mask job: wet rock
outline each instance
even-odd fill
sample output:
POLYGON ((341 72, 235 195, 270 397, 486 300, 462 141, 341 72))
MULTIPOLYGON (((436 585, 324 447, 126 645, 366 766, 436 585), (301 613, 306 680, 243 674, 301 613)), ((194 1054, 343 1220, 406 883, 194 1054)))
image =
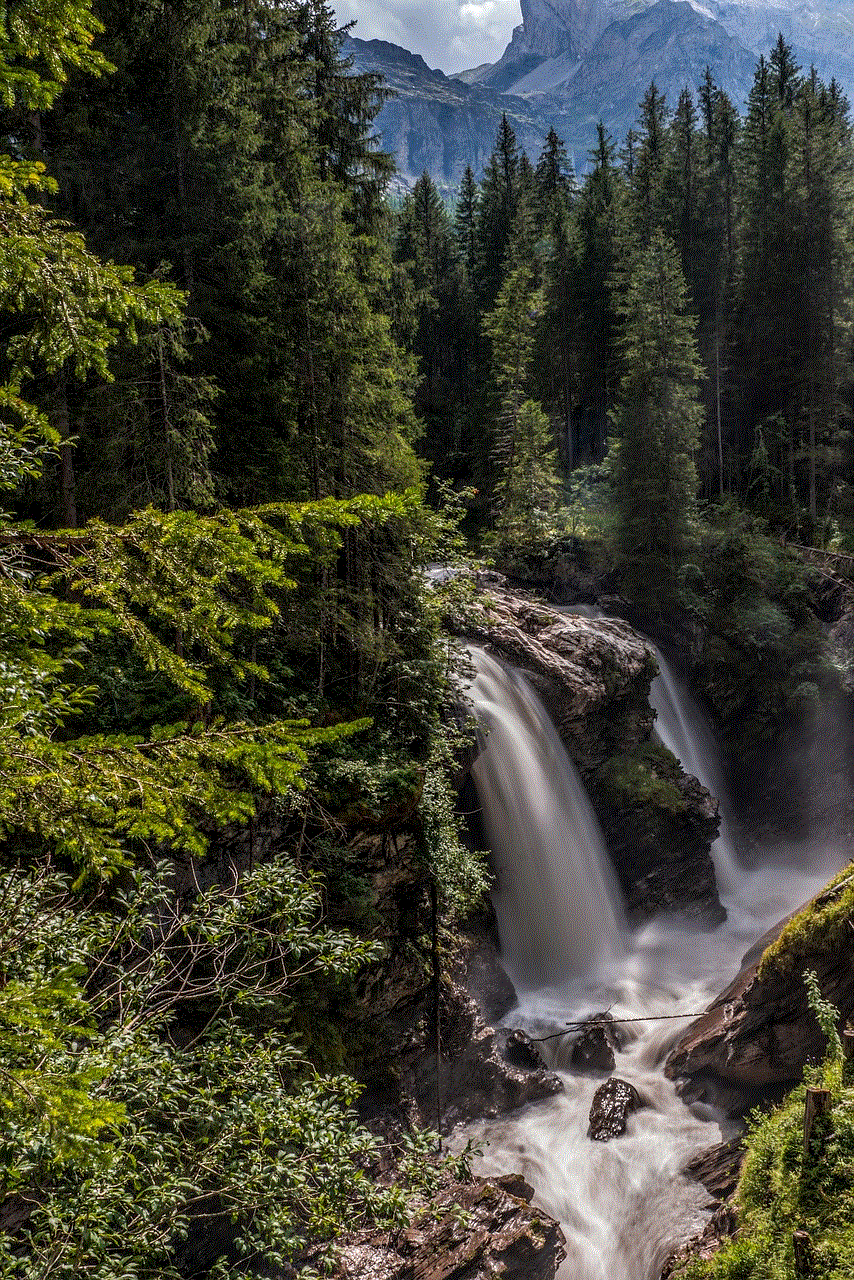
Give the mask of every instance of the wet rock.
POLYGON ((538 1048, 525 1031, 520 1029, 513 1029, 506 1034, 503 1051, 503 1055, 506 1061, 512 1066, 526 1070, 543 1070, 546 1066, 538 1048))
POLYGON ((552 1280, 565 1254, 563 1234, 555 1221, 529 1204, 533 1191, 517 1174, 494 1180, 454 1184, 440 1199, 408 1228, 395 1237, 386 1232, 362 1232, 345 1241, 341 1250, 341 1272, 349 1280, 552 1280))
MULTIPOLYGON (((439 1092, 442 1100, 444 1128, 480 1117, 493 1117, 563 1091, 560 1079, 547 1069, 537 1053, 530 1064, 503 1054, 502 1033, 485 1024, 475 1001, 455 978, 447 978, 443 984, 441 1021, 442 1047, 439 1081, 439 1092)), ((399 1074, 400 1084, 416 1103, 418 1111, 411 1117, 419 1123, 435 1126, 437 1087, 436 1058, 433 1048, 432 1028, 428 1019, 406 1053, 401 1056, 399 1074)))
POLYGON ((589 1118, 588 1137, 594 1140, 606 1142, 623 1134, 626 1129, 628 1116, 640 1108, 642 1104, 640 1096, 634 1086, 616 1077, 612 1077, 598 1088, 594 1095, 589 1118))
POLYGON ((488 645, 504 659, 524 669, 545 703, 579 769, 597 768, 629 742, 648 740, 654 716, 647 702, 649 684, 656 671, 653 648, 626 622, 611 618, 593 619, 563 614, 538 601, 496 587, 481 591, 461 628, 473 640, 488 645))
POLYGON ((615 1064, 615 1052, 622 1047, 614 1025, 612 1016, 606 1012, 592 1016, 574 1043, 570 1059, 572 1068, 581 1072, 600 1073, 607 1074, 614 1070, 615 1064))
POLYGON ((717 1202, 721 1202, 728 1198, 736 1188, 744 1157, 741 1134, 727 1141, 708 1148, 692 1159, 685 1167, 683 1171, 686 1175, 701 1183, 717 1202))
POLYGON ((661 1273, 660 1280, 668 1280, 690 1263, 698 1261, 708 1262, 713 1258, 727 1239, 735 1235, 738 1227, 737 1212, 730 1201, 726 1201, 712 1216, 701 1233, 695 1236, 680 1249, 669 1257, 661 1273))
POLYGON ((538 601, 499 587, 480 590, 466 619, 448 623, 524 671, 542 699, 582 777, 603 830, 631 920, 642 920, 663 910, 679 909, 707 927, 719 923, 725 914, 719 902, 710 848, 719 828, 717 802, 697 780, 686 775, 677 760, 652 738, 654 715, 648 703, 649 686, 657 670, 653 647, 623 619, 563 614, 538 601))
MULTIPOLYGON (((834 934, 824 935, 816 928, 797 944, 799 953, 787 963, 763 966, 763 954, 789 921, 789 917, 751 949, 738 976, 681 1038, 667 1059, 664 1072, 676 1081, 680 1092, 696 1097, 714 1091, 718 1082, 745 1090, 797 1083, 801 1078, 805 1064, 822 1059, 826 1041, 809 1006, 802 977, 804 970, 815 970, 823 995, 838 1007, 843 1022, 854 1014, 854 976, 849 945, 834 934)), ((848 880, 821 894, 804 909, 816 918, 833 905, 834 898, 848 888, 848 880)))

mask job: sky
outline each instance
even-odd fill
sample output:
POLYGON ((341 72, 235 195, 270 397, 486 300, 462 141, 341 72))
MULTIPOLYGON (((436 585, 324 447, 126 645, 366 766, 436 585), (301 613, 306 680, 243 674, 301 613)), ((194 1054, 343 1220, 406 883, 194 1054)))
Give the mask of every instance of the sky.
POLYGON ((364 40, 383 39, 402 46, 422 56, 429 66, 450 73, 498 60, 509 42, 513 28, 521 22, 520 0, 428 0, 339 0, 331 0, 340 25, 356 18, 357 22, 351 34, 364 40))

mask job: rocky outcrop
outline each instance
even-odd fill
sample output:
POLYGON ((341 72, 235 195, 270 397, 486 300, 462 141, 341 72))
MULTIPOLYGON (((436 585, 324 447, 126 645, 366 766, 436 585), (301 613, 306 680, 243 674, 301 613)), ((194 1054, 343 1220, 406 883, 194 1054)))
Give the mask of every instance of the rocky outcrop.
POLYGON ((632 1084, 612 1076, 596 1090, 592 1102, 589 1117, 588 1137, 592 1140, 606 1142, 620 1136, 625 1132, 629 1116, 641 1106, 640 1096, 632 1084))
POLYGON ((726 1141, 708 1148, 692 1159, 685 1167, 682 1172, 704 1186, 718 1206, 731 1196, 737 1185, 744 1157, 744 1152, 741 1134, 726 1141))
POLYGON ((465 620, 456 624, 466 635, 524 671, 541 696, 584 781, 603 829, 631 918, 642 918, 662 909, 677 908, 709 924, 723 919, 709 850, 718 830, 717 802, 698 782, 686 775, 676 759, 652 737, 654 714, 648 703, 649 685, 657 670, 653 647, 621 619, 571 616, 494 584, 481 591, 465 620))
POLYGON ((519 1176, 510 1176, 488 1181, 477 1179, 468 1183, 456 1183, 407 1228, 395 1236, 385 1232, 362 1232, 343 1242, 340 1270, 345 1280, 551 1280, 565 1255, 563 1234, 555 1221, 529 1205, 533 1191, 519 1176))
POLYGON ((728 1238, 735 1234, 738 1223, 733 1199, 744 1157, 741 1135, 705 1150, 689 1162, 681 1172, 702 1184, 710 1194, 710 1203, 706 1208, 715 1210, 701 1232, 692 1238, 669 1257, 662 1271, 660 1280, 668 1280, 692 1262, 710 1260, 728 1238))
POLYGON ((428 1006, 401 1044, 383 1046, 385 1052, 393 1051, 401 1104, 411 1123, 436 1128, 437 1102, 441 1110, 443 1131, 479 1117, 494 1117, 562 1091, 562 1083, 534 1053, 522 1054, 519 1042, 508 1043, 509 1035, 484 1023, 478 1007, 457 977, 445 977, 442 986, 440 1030, 441 1052, 437 1081, 437 1060, 432 1010, 428 1006))
POLYGON ((680 1091, 696 1097, 721 1085, 749 1091, 794 1083, 801 1078, 805 1064, 822 1059, 826 1048, 825 1038, 809 1006, 802 976, 807 969, 816 972, 823 996, 835 1005, 844 1021, 854 1014, 854 975, 851 964, 850 926, 845 905, 851 897, 850 876, 822 893, 800 913, 771 932, 748 955, 740 974, 683 1036, 667 1059, 666 1074, 679 1082, 680 1091), (780 936, 773 957, 766 950, 780 936))
MULTIPOLYGON (((392 93, 376 119, 384 149, 394 154, 399 172, 398 181, 410 188, 426 169, 442 191, 457 188, 468 164, 479 174, 490 157, 503 113, 507 115, 521 148, 533 156, 538 156, 550 124, 544 115, 526 99, 480 83, 469 83, 429 68, 421 57, 386 41, 346 38, 341 49, 359 71, 379 72, 392 93)), ((564 113, 559 113, 558 121, 567 123, 564 113)))
POLYGON ((351 1072, 368 1087, 360 1105, 362 1117, 381 1131, 395 1132, 401 1122, 444 1131, 480 1116, 495 1116, 561 1091, 560 1081, 545 1065, 532 1044, 524 1055, 519 1044, 508 1043, 508 1033, 490 1026, 515 1003, 515 990, 499 964, 488 921, 471 924, 471 932, 442 947, 439 1013, 439 1053, 437 1058, 435 992, 422 943, 430 928, 428 888, 412 834, 404 831, 393 837, 359 835, 352 844, 365 886, 356 917, 341 904, 330 913, 335 925, 347 924, 363 929, 370 919, 380 923, 390 947, 382 963, 367 967, 359 976, 353 997, 340 1012, 351 1072))
POLYGON ((542 603, 494 586, 482 592, 464 625, 466 636, 487 646, 501 657, 524 670, 545 703, 581 774, 602 766, 607 759, 650 737, 654 716, 647 701, 650 682, 656 672, 654 650, 626 621, 609 618, 592 619, 560 613, 542 603))
POLYGON ((594 1016, 588 1020, 572 1047, 570 1060, 573 1070, 585 1073, 610 1073, 616 1065, 615 1053, 622 1047, 613 1020, 613 1016, 606 1012, 594 1016))

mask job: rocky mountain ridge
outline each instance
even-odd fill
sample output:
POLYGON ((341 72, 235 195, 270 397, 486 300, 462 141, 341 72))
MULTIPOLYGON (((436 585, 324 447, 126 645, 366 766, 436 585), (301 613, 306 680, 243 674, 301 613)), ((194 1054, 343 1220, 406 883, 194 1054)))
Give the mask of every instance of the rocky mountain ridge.
POLYGON ((584 170, 599 119, 619 143, 636 120, 638 103, 653 79, 674 106, 683 87, 697 88, 708 65, 715 80, 741 109, 746 99, 759 53, 768 52, 781 30, 804 69, 814 64, 825 81, 834 77, 850 96, 854 91, 854 14, 849 6, 805 0, 778 0, 777 4, 747 0, 521 0, 522 23, 516 27, 501 60, 451 75, 429 68, 422 58, 386 41, 346 38, 344 50, 359 70, 380 71, 393 93, 376 120, 384 147, 396 155, 403 186, 409 186, 426 169, 441 188, 455 189, 468 163, 478 174, 490 156, 502 112, 506 112, 523 148, 535 162, 548 129, 554 126, 566 143, 578 171, 584 170))

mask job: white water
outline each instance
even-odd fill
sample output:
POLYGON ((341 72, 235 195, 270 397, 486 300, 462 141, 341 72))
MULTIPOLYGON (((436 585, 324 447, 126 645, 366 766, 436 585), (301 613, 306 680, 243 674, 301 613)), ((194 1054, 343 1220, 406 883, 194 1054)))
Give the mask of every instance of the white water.
MULTIPOLYGON (((660 651, 655 649, 660 673, 652 682, 648 701, 658 714, 655 727, 661 741, 679 760, 685 772, 694 777, 720 802, 724 801, 725 795, 712 738, 701 713, 685 686, 679 681, 660 651)), ((721 899, 725 907, 735 907, 739 886, 739 863, 735 841, 721 803, 719 834, 711 849, 721 899)))
MULTIPOLYGON (((740 957, 766 929, 817 891, 845 859, 831 852, 774 853, 748 873, 732 858, 728 921, 712 933, 698 933, 672 918, 654 920, 632 937, 625 934, 598 828, 549 718, 523 676, 476 652, 477 677, 469 693, 481 722, 490 728, 474 776, 499 869, 500 889, 495 900, 503 948, 521 997, 506 1021, 543 1037, 606 1007, 617 1019, 701 1012, 740 968, 740 957)), ((722 1117, 707 1105, 684 1106, 661 1069, 668 1051, 688 1023, 690 1019, 627 1023, 614 1074, 634 1085, 647 1105, 630 1117, 626 1134, 605 1144, 587 1139, 588 1112, 599 1078, 575 1074, 568 1066, 572 1035, 547 1041, 542 1048, 565 1085, 563 1094, 500 1121, 482 1122, 457 1136, 460 1143, 471 1136, 484 1149, 477 1170, 488 1174, 520 1169, 536 1191, 536 1203, 562 1223, 568 1255, 558 1274, 559 1280, 656 1280, 667 1254, 703 1224, 708 1193, 680 1172, 691 1157, 730 1134, 722 1117)), ((688 705, 674 681, 665 689, 671 705, 659 722, 673 714, 683 736, 680 750, 693 750, 698 769, 705 762, 688 705)))
POLYGON ((611 966, 624 954, 622 910, 618 890, 598 823, 577 773, 543 705, 525 677, 476 648, 469 651, 477 674, 469 692, 477 710, 482 750, 472 769, 497 875, 494 900, 506 967, 518 990, 587 973, 591 964, 602 970, 611 966))

